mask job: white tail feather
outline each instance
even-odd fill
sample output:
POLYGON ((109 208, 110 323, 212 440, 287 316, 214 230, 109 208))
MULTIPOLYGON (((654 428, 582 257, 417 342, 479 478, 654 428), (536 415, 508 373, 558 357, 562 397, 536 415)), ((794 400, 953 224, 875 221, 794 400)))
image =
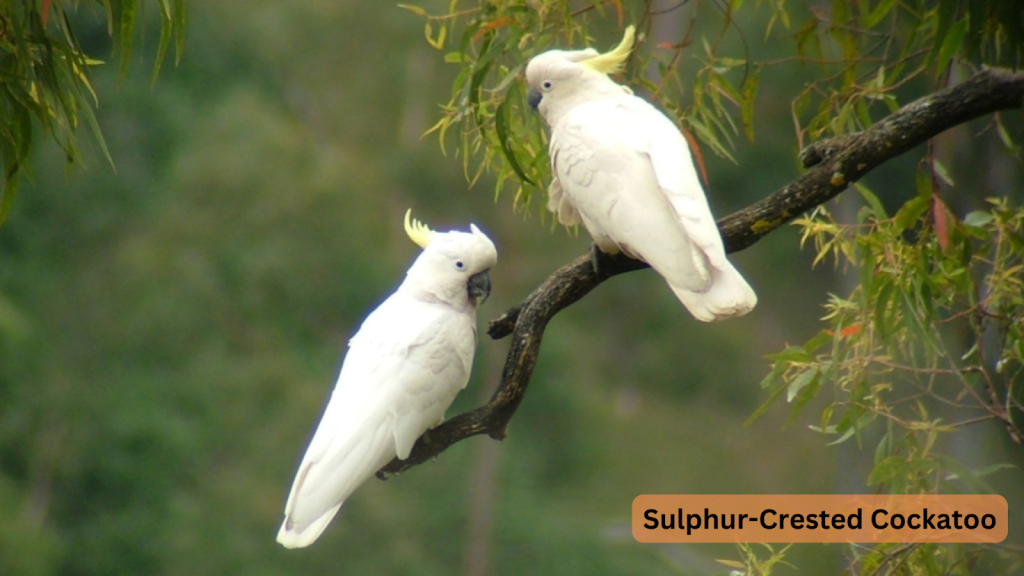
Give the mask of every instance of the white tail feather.
POLYGON ((340 504, 326 512, 300 531, 295 530, 294 526, 289 526, 289 519, 286 518, 281 527, 277 536, 277 541, 285 547, 290 549, 306 547, 313 543, 322 533, 339 510, 342 504, 340 504))
POLYGON ((753 309, 757 302, 756 294, 732 264, 726 261, 727 268, 712 270, 712 286, 706 292, 695 292, 670 286, 677 297, 696 319, 704 322, 719 321, 744 315, 753 309))

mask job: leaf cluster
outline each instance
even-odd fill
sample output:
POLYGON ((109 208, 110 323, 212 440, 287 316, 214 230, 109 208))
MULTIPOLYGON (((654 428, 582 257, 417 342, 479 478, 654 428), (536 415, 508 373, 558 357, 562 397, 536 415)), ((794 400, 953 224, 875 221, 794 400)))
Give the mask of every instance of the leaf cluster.
MULTIPOLYGON (((860 444, 875 443, 873 466, 866 481, 873 489, 888 493, 990 492, 982 477, 1009 465, 1001 464, 975 471, 943 452, 944 439, 966 426, 992 420, 999 422, 1013 441, 1021 444, 1024 403, 1024 211, 1002 199, 990 198, 988 210, 972 212, 958 222, 933 189, 935 169, 925 165, 918 174, 918 193, 890 215, 872 191, 862 185, 857 188, 865 200, 855 224, 840 224, 823 206, 798 221, 803 241, 814 245, 816 263, 827 260, 856 271, 860 283, 846 296, 832 295, 826 306, 826 327, 808 341, 771 355, 772 371, 761 384, 771 395, 751 418, 757 418, 782 397, 791 405, 791 422, 816 399, 827 394, 831 397, 812 429, 831 438, 831 445, 855 440, 860 444)), ((855 554, 864 573, 904 573, 908 562, 920 568, 924 558, 949 568, 973 553, 964 548, 884 546, 855 554)))
POLYGON ((467 180, 475 184, 488 171, 495 176, 495 195, 509 187, 518 205, 529 205, 533 192, 549 182, 546 135, 539 118, 527 107, 521 72, 533 55, 554 48, 610 47, 626 24, 635 23, 640 31, 636 47, 618 80, 659 105, 678 123, 702 167, 701 144, 731 161, 737 135, 754 141, 756 103, 763 76, 780 72, 791 75, 813 70, 815 75, 789 102, 799 148, 808 140, 860 131, 900 106, 902 89, 913 81, 942 84, 953 63, 1019 65, 1024 49, 1019 13, 1007 3, 963 2, 956 0, 873 0, 854 3, 838 0, 800 12, 777 0, 716 2, 696 0, 657 10, 650 1, 593 0, 580 4, 557 0, 451 2, 444 14, 433 15, 417 5, 401 5, 424 18, 426 42, 443 53, 443 61, 459 67, 449 101, 442 106, 442 116, 428 132, 437 134, 445 151, 455 138, 467 180), (654 22, 675 19, 672 41, 651 41, 654 22), (772 59, 770 45, 790 44, 796 56, 772 59))
POLYGON ((437 134, 445 151, 455 137, 467 180, 475 185, 485 173, 494 173, 496 197, 504 188, 511 188, 517 205, 528 206, 534 190, 543 187, 550 177, 547 155, 547 136, 539 116, 528 107, 522 73, 530 57, 552 48, 577 48, 595 44, 594 33, 598 31, 610 47, 627 22, 640 22, 641 34, 619 82, 639 88, 681 122, 680 126, 695 146, 694 133, 717 153, 729 157, 734 137, 742 132, 753 138, 753 105, 758 85, 757 74, 743 74, 748 64, 743 59, 716 56, 713 42, 702 41, 704 60, 693 77, 680 75, 679 65, 684 49, 692 43, 690 36, 652 48, 643 29, 654 21, 650 3, 628 7, 617 0, 576 5, 562 1, 551 0, 540 2, 482 2, 472 8, 463 8, 454 0, 445 15, 431 15, 418 6, 401 5, 425 18, 425 37, 432 47, 445 52, 444 61, 459 67, 449 101, 442 106, 442 116, 428 132, 437 134), (685 112, 680 101, 683 86, 694 85, 694 104, 685 112), (653 80, 644 72, 652 66, 658 70, 653 80), (725 109, 732 108, 739 112, 738 121, 725 109))
MULTIPOLYGON (((79 126, 84 123, 109 163, 114 164, 93 111, 100 101, 89 80, 89 68, 103 63, 85 53, 73 29, 72 16, 82 9, 99 10, 105 17, 107 30, 120 54, 120 69, 122 78, 127 71, 138 19, 144 3, 138 0, 42 0, 16 0, 0 4, 0 142, 0 168, 4 172, 0 192, 0 226, 14 201, 21 174, 30 175, 27 161, 34 144, 36 126, 43 136, 55 141, 65 154, 68 166, 82 163, 76 144, 79 126)), ((153 73, 154 83, 173 38, 177 60, 182 56, 185 18, 184 0, 159 0, 157 4, 161 22, 161 31, 153 73)))
POLYGON ((1024 56, 1024 29, 1018 11, 1003 3, 920 0, 909 2, 879 0, 854 3, 834 1, 829 10, 811 10, 809 18, 796 28, 793 36, 800 62, 817 65, 824 74, 806 86, 792 101, 792 114, 798 137, 815 140, 827 135, 837 136, 862 130, 872 125, 879 113, 891 113, 899 107, 901 90, 912 81, 945 83, 954 64, 961 63, 973 66, 992 65, 1018 68, 1024 56))

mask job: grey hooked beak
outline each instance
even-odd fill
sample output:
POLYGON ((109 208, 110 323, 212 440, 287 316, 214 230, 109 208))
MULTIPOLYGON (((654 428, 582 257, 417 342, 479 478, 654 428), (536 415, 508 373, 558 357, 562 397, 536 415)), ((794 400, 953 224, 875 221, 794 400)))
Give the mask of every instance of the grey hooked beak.
POLYGON ((537 90, 531 87, 530 87, 528 91, 528 103, 533 110, 537 110, 540 103, 543 97, 541 93, 537 90))
POLYGON ((467 284, 467 288, 469 299, 476 305, 482 304, 488 297, 491 291, 491 281, 489 271, 485 271, 471 276, 467 284))

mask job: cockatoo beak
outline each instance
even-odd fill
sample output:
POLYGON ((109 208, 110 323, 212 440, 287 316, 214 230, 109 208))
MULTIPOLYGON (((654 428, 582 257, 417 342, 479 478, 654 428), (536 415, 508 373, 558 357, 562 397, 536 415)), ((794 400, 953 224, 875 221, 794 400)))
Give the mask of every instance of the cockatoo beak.
POLYGON ((528 105, 536 111, 543 97, 541 93, 537 90, 531 87, 530 87, 528 91, 528 105))
POLYGON ((491 280, 489 271, 485 271, 476 274, 470 277, 467 286, 468 295, 471 302, 478 306, 487 300, 491 291, 491 280))

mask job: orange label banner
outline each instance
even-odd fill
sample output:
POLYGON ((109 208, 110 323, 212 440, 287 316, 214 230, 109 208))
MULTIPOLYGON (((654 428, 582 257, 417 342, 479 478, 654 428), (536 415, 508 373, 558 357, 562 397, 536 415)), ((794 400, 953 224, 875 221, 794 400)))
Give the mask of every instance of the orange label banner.
POLYGON ((903 543, 926 542, 959 543, 999 543, 1006 538, 1008 530, 1008 503, 1001 495, 640 495, 632 503, 632 532, 637 541, 647 543, 713 543, 736 542, 789 543, 903 543))

